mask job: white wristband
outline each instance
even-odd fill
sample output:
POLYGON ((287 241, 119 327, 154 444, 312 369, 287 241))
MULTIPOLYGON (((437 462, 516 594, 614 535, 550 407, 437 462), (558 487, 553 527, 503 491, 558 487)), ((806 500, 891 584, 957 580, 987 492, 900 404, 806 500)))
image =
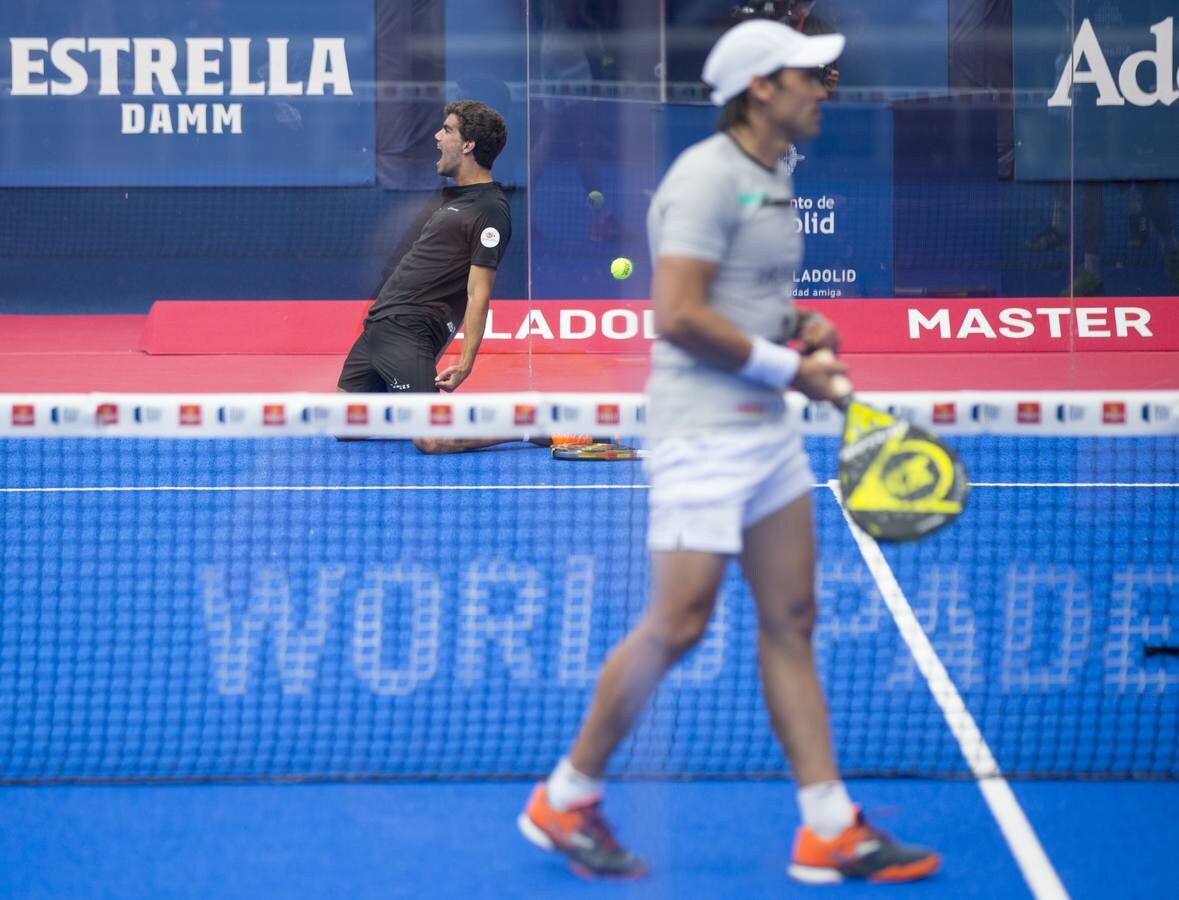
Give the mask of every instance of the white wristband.
POLYGON ((787 347, 774 343, 760 336, 751 336, 752 350, 746 362, 736 371, 741 377, 782 391, 795 379, 800 363, 799 353, 787 347))

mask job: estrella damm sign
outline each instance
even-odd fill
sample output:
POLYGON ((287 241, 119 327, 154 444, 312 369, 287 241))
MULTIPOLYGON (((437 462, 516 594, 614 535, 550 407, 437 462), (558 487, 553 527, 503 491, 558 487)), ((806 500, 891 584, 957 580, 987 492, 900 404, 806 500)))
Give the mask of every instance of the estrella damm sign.
POLYGON ((373 176, 373 108, 371 92, 359 90, 372 79, 372 7, 361 0, 340 0, 326 5, 300 5, 297 16, 280 0, 255 0, 247 4, 197 5, 172 0, 120 10, 117 29, 86 28, 86 3, 68 0, 61 4, 2 4, 0 14, 0 78, 8 88, 0 93, 0 114, 7 138, 0 150, 0 185, 143 185, 330 184, 370 182, 373 176))

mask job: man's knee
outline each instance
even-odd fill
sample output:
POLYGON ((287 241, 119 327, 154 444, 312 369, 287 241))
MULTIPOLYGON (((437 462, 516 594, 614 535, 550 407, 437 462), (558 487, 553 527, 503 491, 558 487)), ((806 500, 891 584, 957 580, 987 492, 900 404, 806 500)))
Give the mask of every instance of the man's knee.
POLYGON ((706 631, 711 617, 712 603, 692 607, 673 617, 664 616, 648 618, 645 630, 648 636, 671 661, 677 660, 699 643, 706 631))
POLYGON ((817 619, 817 606, 813 591, 783 597, 769 608, 759 608, 758 623, 762 636, 773 641, 802 640, 809 642, 812 637, 817 619))

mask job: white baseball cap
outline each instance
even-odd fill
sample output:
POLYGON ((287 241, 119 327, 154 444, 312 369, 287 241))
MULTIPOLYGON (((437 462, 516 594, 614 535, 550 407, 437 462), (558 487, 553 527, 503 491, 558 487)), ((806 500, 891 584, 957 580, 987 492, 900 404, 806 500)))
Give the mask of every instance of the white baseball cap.
POLYGON ((807 69, 826 65, 835 61, 844 49, 845 37, 841 34, 805 35, 779 22, 761 19, 743 22, 722 35, 710 52, 704 64, 702 79, 712 88, 711 101, 719 107, 749 88, 754 77, 767 75, 782 68, 807 69))

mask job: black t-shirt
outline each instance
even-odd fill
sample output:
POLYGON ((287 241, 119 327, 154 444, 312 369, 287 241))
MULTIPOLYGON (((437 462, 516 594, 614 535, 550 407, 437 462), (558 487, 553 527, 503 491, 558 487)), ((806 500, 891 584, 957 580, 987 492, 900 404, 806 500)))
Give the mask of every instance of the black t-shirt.
POLYGON ((437 209, 430 215, 417 239, 382 287, 368 313, 369 321, 407 314, 425 315, 438 329, 438 337, 445 343, 461 324, 466 311, 468 275, 472 264, 495 269, 503 257, 511 234, 510 208, 501 186, 494 182, 444 188, 437 209))

